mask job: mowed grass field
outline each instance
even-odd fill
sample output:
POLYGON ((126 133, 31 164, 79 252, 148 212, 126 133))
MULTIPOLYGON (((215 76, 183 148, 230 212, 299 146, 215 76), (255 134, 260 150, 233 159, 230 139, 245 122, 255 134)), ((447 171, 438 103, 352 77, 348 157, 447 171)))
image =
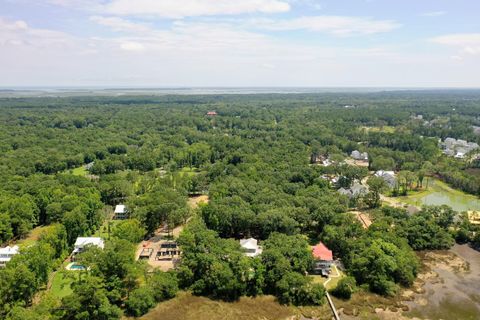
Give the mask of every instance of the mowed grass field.
POLYGON ((281 305, 277 302, 273 296, 265 296, 253 298, 247 297, 243 297, 235 302, 226 302, 214 300, 204 297, 195 296, 185 292, 180 292, 178 296, 171 300, 161 303, 154 309, 140 318, 143 320, 155 320, 159 319, 166 320, 234 320, 257 320, 284 320, 297 314, 295 308, 281 305))
MULTIPOLYGON (((72 293, 71 285, 74 281, 73 275, 74 271, 60 271, 62 272, 58 272, 53 276, 52 283, 50 290, 54 296, 60 299, 72 293)), ((64 269, 64 266, 60 267, 64 269)))

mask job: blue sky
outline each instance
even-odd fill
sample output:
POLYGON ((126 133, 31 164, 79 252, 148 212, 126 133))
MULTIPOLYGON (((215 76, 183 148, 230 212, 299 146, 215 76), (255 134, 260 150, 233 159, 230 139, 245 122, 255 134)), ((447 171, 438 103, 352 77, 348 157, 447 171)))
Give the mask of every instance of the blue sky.
POLYGON ((335 0, 16 0, 0 0, 0 86, 133 86, 163 87, 182 86, 299 86, 336 87, 341 86, 366 87, 370 86, 431 87, 480 87, 480 1, 472 0, 335 0))

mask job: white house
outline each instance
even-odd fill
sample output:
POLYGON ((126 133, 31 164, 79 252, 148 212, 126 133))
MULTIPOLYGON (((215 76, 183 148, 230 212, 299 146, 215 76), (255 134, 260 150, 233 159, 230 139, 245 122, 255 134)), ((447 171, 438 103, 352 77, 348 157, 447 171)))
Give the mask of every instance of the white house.
POLYGON ((114 219, 118 219, 120 220, 127 219, 128 217, 128 213, 125 205, 121 204, 117 205, 116 206, 114 212, 114 219))
POLYGON ((453 156, 456 158, 463 159, 469 153, 474 150, 479 149, 480 146, 474 142, 469 142, 465 140, 459 139, 457 140, 448 136, 444 141, 444 143, 440 142, 440 145, 443 149, 443 153, 449 156, 453 156))
POLYGON ((257 240, 253 238, 248 238, 250 239, 241 239, 240 242, 241 247, 245 250, 245 255, 249 257, 254 257, 260 255, 263 251, 263 249, 258 245, 258 241, 257 240))
POLYGON ((354 160, 368 161, 368 154, 369 153, 365 152, 362 153, 357 150, 353 150, 355 151, 352 151, 351 156, 354 160))
POLYGON ((96 237, 78 237, 74 245, 74 249, 71 255, 75 255, 82 252, 87 245, 97 246, 98 247, 102 249, 104 248, 104 242, 102 238, 96 237))
POLYGON ((365 196, 369 191, 368 187, 361 184, 357 182, 355 182, 349 189, 341 188, 338 191, 340 194, 345 195, 349 198, 355 198, 363 196, 365 196))
POLYGON ((380 170, 375 173, 376 178, 377 177, 379 177, 383 179, 390 188, 394 188, 396 184, 396 179, 394 171, 388 171, 380 170))
POLYGON ((11 260, 13 256, 19 253, 19 247, 15 245, 15 246, 12 247, 8 246, 4 248, 0 248, 0 267, 5 267, 6 264, 11 260))

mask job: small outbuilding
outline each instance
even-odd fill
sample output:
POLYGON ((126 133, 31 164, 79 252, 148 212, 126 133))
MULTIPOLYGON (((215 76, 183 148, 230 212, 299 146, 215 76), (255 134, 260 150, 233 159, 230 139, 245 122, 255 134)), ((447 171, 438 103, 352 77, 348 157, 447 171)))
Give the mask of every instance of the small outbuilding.
POLYGON ((241 239, 240 242, 241 247, 244 249, 245 253, 246 256, 250 257, 254 257, 260 255, 263 251, 262 247, 258 245, 258 240, 257 240, 253 238, 248 238, 250 239, 241 239))
POLYGON ((120 220, 127 219, 128 217, 128 211, 125 205, 121 204, 117 205, 116 206, 114 212, 114 219, 120 220))

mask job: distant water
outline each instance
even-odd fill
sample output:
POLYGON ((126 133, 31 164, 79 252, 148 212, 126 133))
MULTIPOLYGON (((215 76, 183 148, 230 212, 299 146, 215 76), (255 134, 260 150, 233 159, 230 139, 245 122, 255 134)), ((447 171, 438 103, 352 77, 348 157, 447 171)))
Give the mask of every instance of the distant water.
POLYGON ((106 96, 139 95, 207 95, 230 94, 295 94, 318 93, 361 93, 391 91, 416 90, 422 90, 422 88, 367 87, 263 87, 180 87, 158 88, 144 88, 138 87, 134 88, 122 87, 24 87, 20 88, 16 87, 5 87, 0 89, 0 97, 50 97, 81 96, 89 96, 93 95, 106 96))

